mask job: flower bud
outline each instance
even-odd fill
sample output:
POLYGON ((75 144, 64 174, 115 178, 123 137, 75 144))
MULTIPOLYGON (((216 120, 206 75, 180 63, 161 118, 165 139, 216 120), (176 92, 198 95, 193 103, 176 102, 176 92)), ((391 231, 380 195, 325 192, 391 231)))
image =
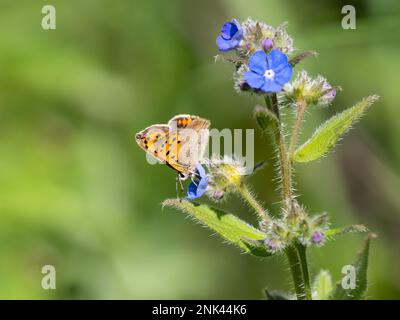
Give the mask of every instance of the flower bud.
POLYGON ((267 38, 262 41, 262 46, 265 51, 270 51, 273 47, 273 40, 269 38, 267 38))
POLYGON ((227 157, 222 160, 216 159, 209 160, 206 165, 208 169, 210 175, 209 186, 209 191, 208 195, 215 200, 220 200, 225 194, 235 190, 241 186, 243 178, 246 174, 246 168, 239 163, 239 162, 227 157))
POLYGON ((274 35, 274 48, 278 49, 287 54, 290 54, 294 49, 293 44, 293 40, 288 34, 285 29, 287 24, 285 23, 282 24, 276 28, 274 35))
POLYGON ((322 85, 323 93, 322 91, 321 104, 324 105, 329 105, 335 99, 337 92, 338 91, 334 88, 325 80, 322 85))
POLYGON ((336 95, 337 87, 336 89, 329 84, 326 79, 321 76, 318 76, 314 79, 310 77, 306 71, 302 70, 292 82, 285 85, 282 95, 283 100, 288 104, 295 106, 298 101, 305 101, 308 105, 312 106, 325 107, 330 105, 334 99, 336 95))
POLYGON ((242 55, 250 56, 249 55, 258 50, 263 49, 266 51, 270 51, 272 49, 277 49, 289 55, 293 50, 293 42, 292 38, 288 35, 285 29, 286 25, 284 24, 280 25, 279 27, 275 28, 265 23, 253 20, 249 18, 244 22, 242 23, 243 33, 243 44, 242 46, 245 51, 241 52, 242 55))
POLYGON ((222 190, 220 190, 216 189, 212 191, 209 196, 215 201, 221 201, 224 196, 225 192, 222 190))
POLYGON ((325 236, 324 238, 324 233, 320 231, 316 231, 312 234, 311 239, 312 243, 318 245, 322 244, 322 241, 323 243, 325 236))
POLYGON ((267 238, 264 240, 264 244, 268 250, 274 253, 281 250, 286 246, 284 244, 280 239, 276 238, 267 238))
POLYGON ((283 221, 279 220, 275 220, 268 223, 264 225, 262 229, 267 235, 264 243, 267 249, 273 253, 281 250, 285 248, 287 244, 291 241, 290 237, 290 233, 287 227, 283 221))

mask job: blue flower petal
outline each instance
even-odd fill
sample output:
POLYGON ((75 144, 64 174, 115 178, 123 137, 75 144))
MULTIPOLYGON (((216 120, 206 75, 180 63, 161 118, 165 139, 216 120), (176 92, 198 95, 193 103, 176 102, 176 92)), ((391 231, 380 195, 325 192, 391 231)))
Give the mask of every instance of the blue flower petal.
POLYGON ((289 81, 292 76, 293 72, 293 70, 289 63, 286 66, 277 73, 276 72, 275 77, 274 79, 276 83, 282 86, 289 81))
POLYGON ((196 199, 202 196, 206 191, 208 184, 208 179, 203 179, 205 180, 200 180, 197 185, 193 182, 190 183, 188 187, 186 200, 187 199, 190 200, 192 200, 196 199))
POLYGON ((261 88, 262 91, 265 92, 278 92, 282 90, 282 86, 275 82, 274 80, 270 79, 266 79, 264 84, 261 88))
POLYGON ((188 185, 187 195, 186 199, 191 200, 193 200, 202 196, 206 191, 208 184, 208 179, 204 168, 199 164, 197 164, 196 167, 196 171, 197 175, 194 179, 196 183, 192 182, 188 185))
POLYGON ((202 165, 198 163, 197 163, 195 167, 196 167, 197 174, 199 175, 200 179, 204 179, 206 176, 206 172, 202 165))
POLYGON ((193 200, 197 198, 198 197, 197 194, 197 186, 192 182, 191 182, 188 187, 186 199, 191 200, 193 200))
POLYGON ((237 30, 236 34, 231 38, 237 40, 239 44, 240 41, 243 37, 243 31, 239 22, 235 19, 233 19, 233 23, 237 26, 237 30))
POLYGON ((235 46, 235 45, 231 43, 236 41, 228 40, 224 39, 222 36, 218 36, 216 39, 216 43, 219 50, 222 51, 228 51, 234 48, 235 46))
POLYGON ((221 35, 224 39, 228 40, 232 39, 239 30, 238 26, 233 22, 227 22, 222 26, 221 31, 221 35))
POLYGON ((269 69, 273 69, 275 72, 280 70, 283 67, 288 64, 288 59, 286 55, 279 50, 275 49, 271 50, 267 57, 268 61, 269 69))
POLYGON ((258 74, 263 76, 265 72, 268 68, 267 60, 267 56, 265 52, 263 50, 259 50, 252 54, 250 58, 249 57, 248 65, 250 70, 258 74))
POLYGON ((259 89, 264 85, 265 81, 265 77, 256 73, 252 71, 249 71, 244 74, 244 78, 248 85, 253 88, 255 89, 259 89))
POLYGON ((237 47, 239 44, 243 36, 243 32, 239 23, 237 20, 234 20, 230 22, 226 22, 222 27, 221 30, 221 34, 216 39, 216 43, 220 51, 228 51, 233 49, 237 47))
POLYGON ((208 179, 202 179, 201 181, 200 179, 197 189, 197 196, 200 197, 205 193, 208 185, 208 179))

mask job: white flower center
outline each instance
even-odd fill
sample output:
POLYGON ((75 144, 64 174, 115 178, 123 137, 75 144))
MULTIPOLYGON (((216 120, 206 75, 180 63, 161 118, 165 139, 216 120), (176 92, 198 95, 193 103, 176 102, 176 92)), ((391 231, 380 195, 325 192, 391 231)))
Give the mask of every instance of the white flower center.
POLYGON ((271 79, 273 78, 275 74, 273 70, 271 69, 269 69, 265 71, 264 76, 266 79, 271 79))

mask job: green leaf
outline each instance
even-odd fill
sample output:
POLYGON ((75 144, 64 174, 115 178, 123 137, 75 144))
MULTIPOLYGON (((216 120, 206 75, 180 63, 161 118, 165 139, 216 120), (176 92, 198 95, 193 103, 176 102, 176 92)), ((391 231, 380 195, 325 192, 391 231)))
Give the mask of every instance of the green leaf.
POLYGON ((335 289, 330 298, 332 300, 360 300, 365 299, 365 296, 367 288, 367 278, 368 260, 370 245, 370 240, 377 236, 371 232, 366 238, 364 243, 364 247, 358 255, 353 265, 355 269, 355 288, 353 289, 350 288, 346 289, 343 288, 341 281, 338 282, 335 289))
POLYGON ((186 200, 168 199, 163 202, 163 206, 174 207, 188 214, 197 221, 217 232, 218 234, 231 243, 239 247, 246 252, 258 256, 266 257, 271 255, 262 243, 266 236, 264 233, 238 218, 234 215, 212 207, 202 204, 193 203, 186 200))
POLYGON ((349 233, 363 232, 367 232, 368 230, 368 228, 363 225, 352 225, 347 227, 331 229, 324 231, 325 236, 329 238, 337 237, 338 236, 349 233))
POLYGON ((321 270, 319 274, 316 277, 314 281, 314 290, 316 294, 315 299, 318 300, 328 300, 333 288, 331 276, 329 272, 325 270, 321 270))
POLYGON ((363 114, 368 107, 378 99, 378 96, 374 95, 363 99, 354 106, 334 116, 319 127, 310 139, 297 149, 292 159, 297 162, 309 162, 318 159, 323 156, 329 151, 331 150, 336 143, 351 127, 363 114))
POLYGON ((261 128, 263 130, 267 130, 271 129, 274 130, 277 128, 278 124, 278 119, 274 113, 270 110, 269 109, 259 105, 257 105, 254 110, 254 112, 257 122, 261 128))

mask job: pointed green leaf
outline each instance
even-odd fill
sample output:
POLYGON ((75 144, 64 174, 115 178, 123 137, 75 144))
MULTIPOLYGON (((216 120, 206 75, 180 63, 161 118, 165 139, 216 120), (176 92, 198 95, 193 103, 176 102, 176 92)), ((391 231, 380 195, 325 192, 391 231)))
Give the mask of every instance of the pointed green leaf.
POLYGON ((339 281, 336 285, 336 287, 330 298, 332 300, 360 300, 365 299, 365 296, 367 288, 367 278, 368 260, 370 245, 370 240, 376 237, 376 235, 371 233, 366 238, 364 243, 364 247, 358 255, 353 265, 355 269, 355 288, 353 289, 350 288, 346 289, 342 287, 342 281, 339 281))
POLYGON ((314 281, 314 285, 315 297, 316 300, 328 300, 333 288, 331 276, 329 272, 325 270, 321 270, 319 274, 316 277, 314 281))
POLYGON ((329 151, 331 150, 336 143, 351 127, 363 114, 368 107, 378 99, 378 96, 374 95, 363 99, 354 106, 334 116, 319 127, 310 139, 297 149, 292 159, 297 162, 309 162, 318 159, 323 156, 329 151))
POLYGON ((271 255, 262 244, 262 240, 264 240, 266 236, 264 233, 238 218, 234 215, 212 207, 202 204, 193 203, 186 200, 168 199, 163 202, 163 206, 167 206, 174 207, 188 214, 197 221, 217 232, 218 234, 231 243, 239 247, 246 252, 253 254, 253 255, 265 257, 271 255))

